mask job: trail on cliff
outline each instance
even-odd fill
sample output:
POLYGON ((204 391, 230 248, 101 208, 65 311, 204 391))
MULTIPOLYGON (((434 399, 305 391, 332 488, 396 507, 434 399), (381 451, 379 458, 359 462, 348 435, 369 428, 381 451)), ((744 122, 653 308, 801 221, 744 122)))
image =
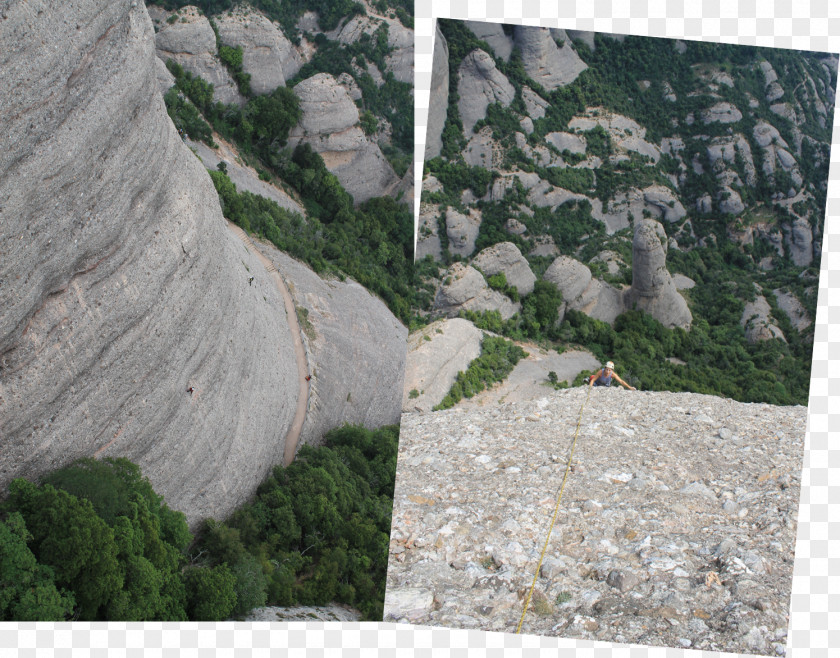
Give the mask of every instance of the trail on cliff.
POLYGON ((294 459, 306 414, 309 396, 309 381, 305 378, 309 375, 306 356, 301 337, 301 332, 294 303, 290 293, 282 277, 276 268, 260 251, 256 249, 249 237, 240 227, 228 221, 228 225, 231 230, 256 256, 275 282, 284 299, 286 314, 295 352, 299 385, 298 390, 296 409, 292 424, 286 437, 284 455, 284 465, 288 466, 294 459))

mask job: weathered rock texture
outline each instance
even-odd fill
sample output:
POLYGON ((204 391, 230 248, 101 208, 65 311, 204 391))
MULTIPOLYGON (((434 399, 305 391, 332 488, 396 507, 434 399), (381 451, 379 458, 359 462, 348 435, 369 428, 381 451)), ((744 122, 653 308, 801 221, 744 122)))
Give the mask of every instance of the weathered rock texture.
POLYGON ((299 443, 318 445, 327 431, 344 423, 359 424, 372 428, 400 422, 401 384, 404 376, 407 330, 389 310, 381 300, 355 281, 334 279, 324 280, 308 267, 266 243, 255 241, 255 245, 275 266, 285 281, 298 308, 305 309, 301 322, 311 380, 307 414, 299 443))
POLYGON ((650 314, 668 328, 678 327, 689 328, 692 317, 685 300, 677 290, 665 264, 665 249, 662 243, 664 231, 659 223, 652 220, 643 220, 636 223, 633 242, 633 283, 626 295, 626 303, 628 307, 636 306, 650 314))
POLYGON ((548 28, 517 25, 514 31, 514 37, 515 45, 520 49, 523 64, 528 75, 549 91, 561 86, 567 85, 574 81, 587 66, 580 58, 569 42, 564 43, 563 47, 559 49, 548 28))
POLYGON ((480 311, 491 310, 499 310, 502 319, 510 319, 520 308, 519 303, 514 303, 505 295, 488 287, 484 278, 480 272, 471 266, 456 261, 446 272, 443 283, 437 292, 434 304, 434 310, 453 318, 462 310, 480 311))
POLYGON ((473 32, 477 38, 486 42, 492 49, 495 55, 506 62, 509 61, 513 48, 513 42, 505 33, 502 25, 498 23, 473 21, 464 21, 464 25, 473 32))
POLYGON ((319 73, 296 84, 294 91, 299 98, 302 115, 298 124, 290 131, 289 144, 294 146, 301 142, 307 143, 323 158, 326 168, 337 177, 345 190, 353 196, 355 203, 359 204, 374 197, 388 195, 398 186, 399 180, 377 144, 368 139, 359 125, 358 109, 345 88, 331 74, 319 73))
POLYGON ((508 241, 496 244, 481 251, 472 262, 473 266, 481 270, 485 276, 491 276, 500 273, 504 273, 508 284, 516 288, 521 295, 530 294, 533 290, 536 279, 527 261, 516 246, 508 241))
POLYGON ((267 94, 273 92, 277 87, 285 85, 285 80, 294 77, 302 65, 301 59, 291 43, 273 23, 260 13, 248 8, 238 8, 215 17, 221 42, 230 47, 241 47, 243 51, 242 66, 244 72, 251 75, 250 85, 253 92, 257 94, 267 94))
POLYGON ((188 6, 179 11, 176 20, 172 23, 164 23, 158 33, 154 37, 158 55, 164 62, 170 58, 181 65, 186 70, 214 85, 214 100, 227 104, 244 104, 245 100, 239 93, 235 82, 225 67, 216 56, 217 51, 215 35, 207 17, 200 13, 196 7, 188 6))
POLYGON ((464 58, 459 69, 458 93, 459 97, 458 108, 465 136, 470 137, 475 123, 485 117, 487 107, 492 103, 499 103, 505 106, 509 106, 514 97, 515 89, 503 74, 497 68, 491 56, 477 48, 464 58))
POLYGON ((485 334, 466 319, 455 318, 434 322, 412 333, 408 339, 408 351, 406 359, 404 386, 402 405, 403 411, 430 411, 435 405, 439 404, 449 391, 459 371, 465 371, 471 361, 481 354, 481 342, 485 334))
POLYGON ((226 227, 211 180, 174 130, 157 89, 153 29, 143 3, 84 0, 71 5, 40 2, 8 6, 0 23, 0 39, 5 45, 0 63, 0 111, 4 126, 4 147, 0 153, 0 197, 2 204, 0 282, 0 491, 18 475, 32 478, 83 456, 127 457, 138 464, 171 506, 185 512, 192 523, 207 515, 221 517, 246 500, 271 466, 282 461, 285 434, 294 412, 297 387, 287 385, 297 369, 281 295, 257 260, 226 227))
POLYGON ((436 23, 432 73, 426 136, 425 156, 426 160, 439 156, 442 146, 442 140, 441 136, 447 114, 449 85, 449 52, 446 40, 436 23))
POLYGON ((479 211, 471 210, 466 216, 452 208, 447 208, 445 217, 450 253, 466 257, 471 255, 475 247, 475 243, 481 223, 481 215, 479 211))
POLYGON ((753 344, 762 341, 778 338, 786 342, 785 336, 779 327, 774 324, 771 315, 771 309, 765 297, 759 294, 755 300, 746 303, 741 319, 741 324, 745 330, 747 341, 753 344))
POLYGON ((405 620, 415 624, 515 632, 549 528, 582 402, 590 394, 556 521, 536 585, 535 603, 526 614, 521 632, 604 641, 745 653, 784 654, 787 633, 806 408, 741 403, 699 394, 630 392, 619 389, 578 388, 527 401, 460 408, 429 414, 405 414, 402 420, 384 621, 405 620))

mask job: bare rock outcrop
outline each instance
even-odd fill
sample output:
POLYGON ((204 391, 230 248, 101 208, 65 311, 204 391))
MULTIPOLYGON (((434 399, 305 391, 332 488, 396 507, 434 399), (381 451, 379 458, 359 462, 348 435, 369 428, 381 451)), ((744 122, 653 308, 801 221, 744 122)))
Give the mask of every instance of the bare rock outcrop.
POLYGON ((514 97, 515 89, 501 71, 497 69, 495 63, 490 55, 480 49, 476 49, 466 56, 461 63, 458 74, 458 109, 462 122, 465 136, 469 137, 476 122, 484 118, 489 104, 500 103, 504 106, 509 106, 514 97))
POLYGON ((416 238, 414 257, 415 261, 422 260, 425 256, 430 255, 436 260, 441 260, 442 256, 442 247, 440 237, 438 233, 438 211, 436 206, 425 203, 421 205, 416 238))
POLYGON ((527 86, 523 86, 522 91, 522 98, 525 105, 527 114, 532 120, 536 120, 545 116, 545 110, 550 104, 527 86))
POLYGON ((787 316, 796 331, 803 331, 812 325, 814 321, 809 317, 805 308, 796 296, 792 293, 780 289, 772 290, 779 307, 787 316))
POLYGON ((216 55, 217 51, 215 34, 207 18, 196 7, 188 6, 177 12, 177 20, 171 23, 166 22, 155 36, 157 54, 164 62, 170 58, 195 75, 199 76, 207 82, 214 85, 214 100, 227 104, 244 104, 245 100, 239 93, 237 85, 225 67, 216 55))
POLYGON ((255 245, 273 264, 286 282, 299 312, 311 378, 307 413, 300 437, 300 444, 319 445, 327 431, 346 422, 374 428, 399 422, 401 405, 400 384, 403 380, 406 355, 407 330, 378 297, 353 280, 323 279, 308 267, 267 243, 256 241, 255 245))
POLYGON ((302 115, 298 124, 290 131, 289 144, 293 146, 301 142, 308 143, 323 159, 327 169, 337 177, 346 191, 350 193, 357 204, 374 197, 390 194, 399 185, 399 180, 377 144, 367 138, 359 125, 358 109, 345 88, 331 74, 319 73, 296 84, 294 91, 299 98, 302 115))
POLYGON ((513 48, 513 40, 505 33, 502 25, 498 23, 473 21, 464 21, 464 25, 479 39, 484 41, 493 49, 493 54, 506 62, 509 61, 513 48))
POLYGON ((514 303, 505 295, 488 287, 484 278, 480 272, 473 267, 457 262, 447 270, 442 284, 437 293, 434 303, 434 309, 450 317, 454 317, 462 310, 480 311, 495 310, 499 311, 503 319, 510 319, 520 308, 519 303, 514 303))
POLYGON ((82 456, 125 457, 137 462, 171 507, 185 512, 192 525, 205 516, 223 517, 248 498, 273 464, 282 462, 285 437, 295 409, 297 388, 286 385, 296 377, 295 354, 280 292, 258 260, 225 225, 214 187, 203 167, 176 134, 157 89, 153 28, 143 3, 84 0, 70 4, 40 2, 7 6, 0 28, 4 48, 0 70, 0 113, 4 118, 4 148, 0 153, 0 198, 4 199, 0 238, 0 402, 0 491, 16 476, 33 478, 82 456))
POLYGON ((719 102, 711 107, 702 111, 700 114, 702 122, 707 125, 714 122, 727 123, 732 123, 740 121, 743 117, 739 109, 731 103, 723 102, 719 102))
POLYGON ((759 294, 754 301, 746 303, 740 322, 744 328, 747 341, 752 344, 777 338, 787 342, 782 330, 772 322, 770 305, 763 295, 759 294))
POLYGON ((450 253, 466 257, 471 256, 475 248, 475 243, 481 223, 481 216, 479 211, 472 209, 465 215, 452 208, 447 208, 445 218, 450 253))
POLYGON ((446 40, 436 23, 431 83, 426 135, 425 156, 427 160, 439 156, 442 146, 442 140, 441 136, 447 115, 449 86, 449 52, 446 40))
POLYGON ((289 40, 273 23, 260 13, 249 8, 238 8, 215 17, 221 42, 229 47, 241 47, 243 52, 242 63, 243 71, 251 76, 250 82, 251 90, 257 94, 268 94, 274 91, 277 87, 285 85, 285 80, 294 77, 302 66, 301 58, 289 40))
POLYGON ((686 329, 691 325, 692 317, 685 300, 677 290, 671 276, 666 267, 665 248, 663 244, 665 233, 660 223, 648 219, 644 219, 636 223, 633 242, 633 282, 631 288, 626 292, 625 303, 628 308, 636 307, 648 313, 668 328, 681 327, 686 329))
POLYGON ((587 67, 569 42, 565 42, 562 48, 558 47, 549 30, 541 27, 517 25, 514 29, 514 42, 521 52, 522 60, 528 75, 548 91, 567 85, 574 81, 587 67))
POLYGON ((786 231, 785 238, 785 243, 788 248, 788 253, 795 264, 800 267, 807 267, 813 261, 813 234, 810 225, 806 219, 798 217, 792 223, 789 231, 786 231))
POLYGON ((685 217, 686 211, 681 203, 670 189, 664 186, 656 185, 647 188, 643 191, 643 195, 647 208, 664 220, 673 223, 685 217))
POLYGON ((562 294, 564 301, 569 302, 575 299, 587 289, 592 278, 591 270, 584 264, 567 256, 558 256, 544 273, 543 279, 554 284, 562 294))
POLYGON ((482 250, 475 258, 471 264, 487 276, 491 276, 501 272, 505 275, 508 284, 516 288, 521 295, 530 294, 533 290, 536 277, 531 270, 528 262, 514 244, 509 242, 502 242, 482 250))
POLYGON ((452 386, 458 373, 467 369, 471 361, 481 354, 481 343, 484 333, 467 320, 459 318, 453 318, 436 321, 410 334, 408 339, 402 407, 404 412, 418 411, 429 411, 443 400, 452 386))

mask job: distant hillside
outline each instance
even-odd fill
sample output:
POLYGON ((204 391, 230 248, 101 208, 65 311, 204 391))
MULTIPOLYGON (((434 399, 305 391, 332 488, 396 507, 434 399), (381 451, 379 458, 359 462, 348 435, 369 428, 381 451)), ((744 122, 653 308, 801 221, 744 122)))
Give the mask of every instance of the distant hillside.
POLYGON ((463 315, 479 326, 513 337, 582 345, 604 359, 612 357, 636 384, 648 388, 716 393, 743 400, 804 404, 807 398, 838 58, 825 54, 440 19, 436 39, 423 191, 416 254, 424 292, 418 310, 430 319, 463 315), (635 309, 656 320, 643 328, 626 314, 635 309), (555 301, 541 280, 560 291, 562 302, 555 301))

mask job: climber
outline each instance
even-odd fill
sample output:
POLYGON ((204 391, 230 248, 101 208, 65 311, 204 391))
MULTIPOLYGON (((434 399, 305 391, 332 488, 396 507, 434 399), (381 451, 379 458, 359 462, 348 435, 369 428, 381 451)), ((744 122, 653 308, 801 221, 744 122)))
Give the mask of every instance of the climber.
POLYGON ((589 377, 589 386, 611 386, 611 382, 613 377, 623 386, 629 390, 636 390, 636 388, 628 384, 621 379, 614 370, 614 364, 612 361, 608 361, 603 368, 589 377))
POLYGON ((249 286, 251 286, 253 281, 254 281, 254 277, 252 276, 251 278, 250 276, 248 280, 249 286))

